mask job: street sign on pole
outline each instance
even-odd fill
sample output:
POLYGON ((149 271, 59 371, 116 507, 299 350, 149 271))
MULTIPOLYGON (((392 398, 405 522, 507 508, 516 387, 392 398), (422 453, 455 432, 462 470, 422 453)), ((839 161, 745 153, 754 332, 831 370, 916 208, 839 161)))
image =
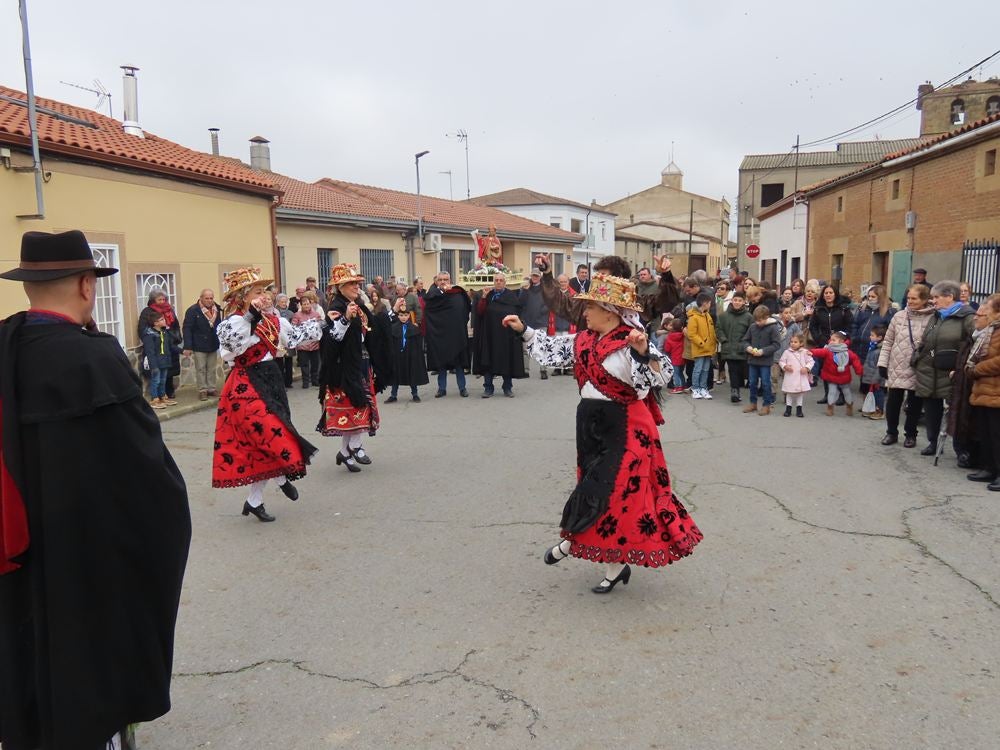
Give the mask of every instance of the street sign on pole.
POLYGON ((752 244, 746 247, 746 256, 751 259, 759 257, 761 250, 759 246, 755 244, 752 244))

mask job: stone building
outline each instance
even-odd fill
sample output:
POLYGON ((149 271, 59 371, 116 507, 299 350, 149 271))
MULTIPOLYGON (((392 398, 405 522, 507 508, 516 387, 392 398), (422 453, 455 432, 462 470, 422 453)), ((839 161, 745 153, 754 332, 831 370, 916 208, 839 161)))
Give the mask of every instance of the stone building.
POLYGON ((970 79, 958 84, 938 89, 928 82, 919 86, 916 107, 921 113, 920 136, 931 136, 943 134, 959 128, 969 123, 1000 113, 1000 78, 994 77, 981 82, 970 79))

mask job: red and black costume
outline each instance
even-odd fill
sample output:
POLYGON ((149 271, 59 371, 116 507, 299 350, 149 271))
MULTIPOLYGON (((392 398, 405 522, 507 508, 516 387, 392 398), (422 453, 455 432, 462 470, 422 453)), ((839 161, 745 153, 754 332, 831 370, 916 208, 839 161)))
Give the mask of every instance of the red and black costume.
POLYGON ((212 476, 212 487, 235 487, 281 477, 293 480, 303 477, 316 448, 303 438, 293 426, 282 373, 275 359, 278 347, 294 347, 298 341, 319 338, 318 321, 309 321, 295 328, 277 314, 262 314, 251 306, 249 313, 232 315, 218 326, 221 356, 234 366, 225 383, 218 403, 212 476))

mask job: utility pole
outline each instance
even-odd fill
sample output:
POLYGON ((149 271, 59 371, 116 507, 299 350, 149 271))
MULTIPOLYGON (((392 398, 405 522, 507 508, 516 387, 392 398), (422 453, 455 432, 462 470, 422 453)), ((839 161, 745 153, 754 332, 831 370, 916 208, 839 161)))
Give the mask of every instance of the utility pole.
POLYGON ((797 133, 796 139, 795 150, 795 161, 794 184, 793 195, 797 193, 798 187, 798 179, 799 157, 799 149, 800 137, 797 133))
POLYGON ((45 209, 43 191, 43 178, 38 139, 36 107, 34 91, 27 12, 27 0, 19 0, 19 12, 22 31, 22 50, 25 75, 28 117, 35 183, 36 201, 36 214, 17 216, 24 219, 45 219, 45 209))
POLYGON ((465 153, 466 167, 467 199, 471 198, 469 171, 469 139, 468 132, 464 129, 459 129, 454 133, 450 133, 446 134, 446 137, 456 137, 460 142, 464 143, 465 153))
POLYGON ((693 234, 693 220, 694 208, 693 206, 694 202, 692 198, 690 202, 689 233, 688 246, 688 269, 687 273, 690 274, 691 268, 690 269, 692 252, 693 234))

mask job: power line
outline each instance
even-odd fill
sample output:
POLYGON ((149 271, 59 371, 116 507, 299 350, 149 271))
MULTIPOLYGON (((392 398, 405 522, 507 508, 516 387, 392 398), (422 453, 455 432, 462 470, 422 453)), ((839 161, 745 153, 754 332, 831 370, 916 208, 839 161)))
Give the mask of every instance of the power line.
MULTIPOLYGON (((800 144, 800 148, 810 147, 823 144, 851 134, 889 118, 899 113, 917 102, 917 97, 873 119, 851 128, 829 136, 800 144)), ((994 58, 1000 55, 1000 48, 993 53, 934 88, 941 88, 949 86, 963 76, 984 65, 994 58)))

